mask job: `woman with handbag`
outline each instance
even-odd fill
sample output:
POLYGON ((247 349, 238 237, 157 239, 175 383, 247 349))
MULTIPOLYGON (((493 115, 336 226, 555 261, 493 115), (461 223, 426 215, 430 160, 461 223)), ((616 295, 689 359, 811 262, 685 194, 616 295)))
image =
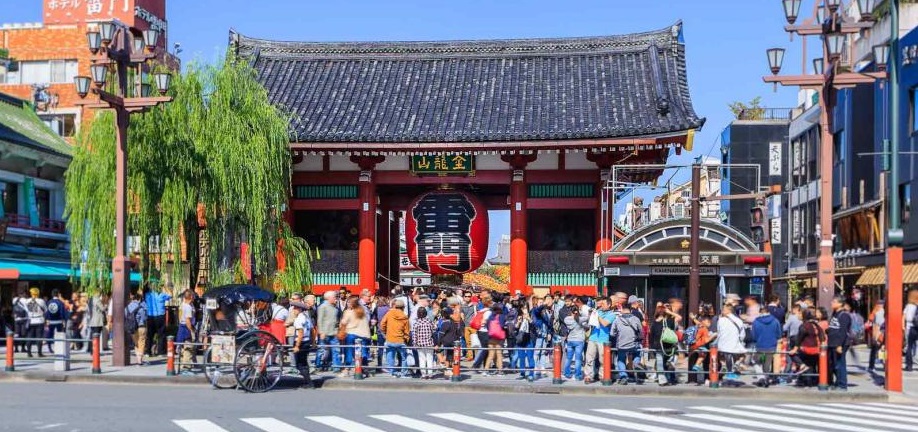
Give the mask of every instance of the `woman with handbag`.
POLYGON ((496 371, 491 374, 498 375, 502 373, 503 365, 503 346, 506 339, 506 324, 501 305, 498 302, 491 306, 491 314, 487 321, 486 325, 488 340, 488 349, 487 358, 484 365, 484 369, 488 369, 493 362, 496 371))
POLYGON ((344 368, 339 375, 347 376, 353 372, 349 369, 355 366, 355 346, 359 342, 362 347, 361 351, 362 357, 362 365, 366 365, 369 354, 370 335, 369 320, 366 311, 359 301, 359 297, 352 296, 347 299, 346 307, 339 325, 338 338, 345 346, 344 351, 345 359, 344 368))
POLYGON ((799 356, 804 365, 798 372, 799 377, 797 381, 797 385, 810 387, 815 385, 817 381, 816 375, 808 372, 817 371, 817 367, 819 360, 819 348, 821 343, 825 341, 826 335, 820 324, 811 308, 803 311, 804 323, 799 330, 797 347, 792 350, 791 353, 799 356))
POLYGON ((876 303, 867 320, 865 328, 865 332, 867 336, 867 343, 870 349, 868 364, 867 370, 872 372, 875 368, 875 364, 879 353, 885 342, 885 309, 884 311, 885 301, 881 299, 876 303))
POLYGON ((656 351, 656 368, 659 386, 672 386, 678 383, 673 362, 677 353, 678 337, 675 332, 676 324, 675 320, 671 315, 670 305, 668 304, 656 309, 654 321, 650 329, 650 334, 651 348, 656 351))

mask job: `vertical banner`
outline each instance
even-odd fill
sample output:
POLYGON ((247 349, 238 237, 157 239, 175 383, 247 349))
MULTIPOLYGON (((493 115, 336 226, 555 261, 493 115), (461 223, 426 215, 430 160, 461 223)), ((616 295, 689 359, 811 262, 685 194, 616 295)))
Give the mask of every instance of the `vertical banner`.
POLYGON ((781 244, 782 227, 780 218, 774 218, 770 220, 770 229, 771 233, 770 238, 772 244, 777 245, 781 244))
POLYGON ((40 225, 37 203, 35 192, 34 179, 26 177, 24 181, 24 186, 27 212, 29 219, 29 225, 35 227, 40 225))
POLYGON ((782 168, 782 142, 773 142, 769 144, 769 176, 781 176, 783 171, 782 168))

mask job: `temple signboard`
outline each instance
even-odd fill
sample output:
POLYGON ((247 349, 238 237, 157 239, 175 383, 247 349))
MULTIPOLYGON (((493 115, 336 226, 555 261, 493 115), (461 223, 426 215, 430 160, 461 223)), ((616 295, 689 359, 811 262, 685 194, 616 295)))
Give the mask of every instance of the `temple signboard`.
POLYGON ((475 169, 474 162, 474 156, 457 154, 441 154, 439 155, 433 155, 411 156, 411 162, 410 169, 412 173, 417 174, 441 175, 468 174, 474 173, 475 169))

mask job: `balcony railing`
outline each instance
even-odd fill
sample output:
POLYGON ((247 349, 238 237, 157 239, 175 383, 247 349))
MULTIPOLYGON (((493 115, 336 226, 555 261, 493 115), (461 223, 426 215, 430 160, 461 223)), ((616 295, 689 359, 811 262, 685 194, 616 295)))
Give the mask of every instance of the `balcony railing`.
POLYGON ((737 120, 774 120, 787 121, 791 120, 793 116, 794 108, 750 108, 741 110, 737 115, 737 120))
POLYGON ((8 214, 4 217, 8 220, 8 227, 13 227, 18 228, 57 233, 62 234, 66 232, 66 225, 64 221, 42 218, 39 219, 39 223, 36 227, 30 223, 30 219, 28 215, 14 214, 8 214))

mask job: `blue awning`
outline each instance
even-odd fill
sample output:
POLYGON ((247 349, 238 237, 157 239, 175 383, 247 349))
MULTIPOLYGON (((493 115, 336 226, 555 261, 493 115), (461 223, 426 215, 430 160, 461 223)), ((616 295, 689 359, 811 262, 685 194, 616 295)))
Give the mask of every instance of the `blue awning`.
MULTIPOLYGON (((79 278, 81 274, 80 270, 76 269, 72 269, 69 262, 27 260, 5 259, 0 259, 0 280, 46 281, 63 280, 68 280, 72 277, 79 278)), ((139 284, 141 280, 141 274, 133 271, 130 276, 131 283, 139 284)))

